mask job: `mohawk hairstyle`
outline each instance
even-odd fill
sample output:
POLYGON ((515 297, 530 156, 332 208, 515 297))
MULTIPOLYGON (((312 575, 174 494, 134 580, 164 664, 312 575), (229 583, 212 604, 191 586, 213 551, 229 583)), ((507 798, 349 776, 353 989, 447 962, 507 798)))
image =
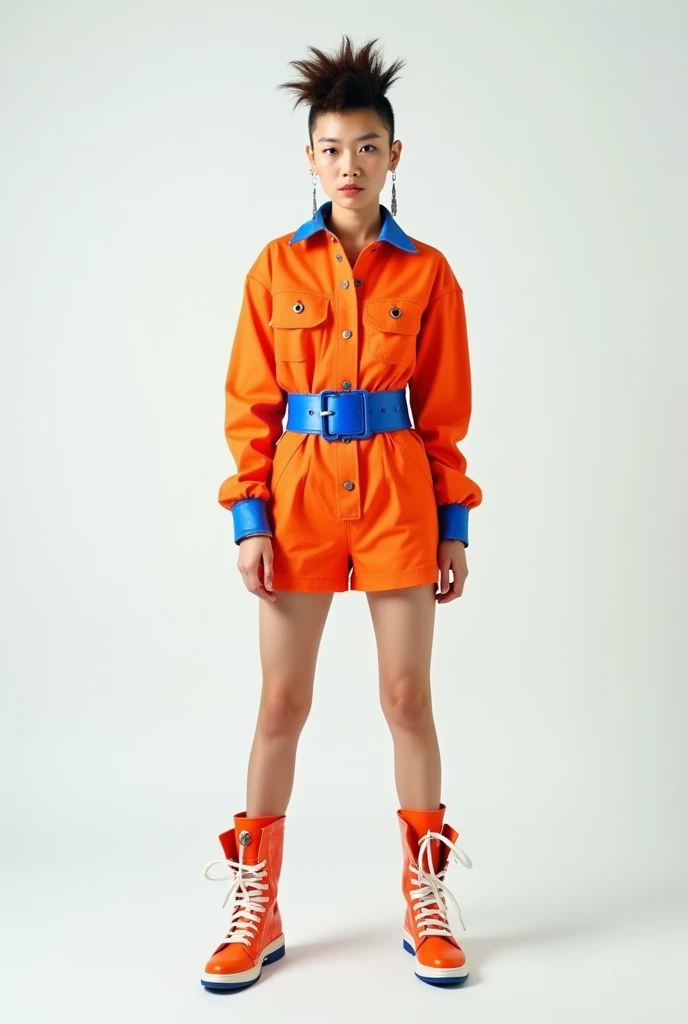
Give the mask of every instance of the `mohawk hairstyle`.
POLYGON ((370 107, 374 109, 388 130, 391 144, 394 140, 394 116, 391 104, 384 94, 397 78, 399 70, 405 65, 405 60, 396 60, 385 70, 379 54, 374 48, 377 38, 368 41, 356 52, 348 35, 343 35, 339 51, 330 57, 314 46, 307 47, 315 58, 288 62, 302 75, 301 79, 280 84, 276 88, 293 90, 297 95, 293 110, 301 103, 309 104, 308 129, 311 146, 316 122, 319 115, 326 112, 337 112, 370 107))

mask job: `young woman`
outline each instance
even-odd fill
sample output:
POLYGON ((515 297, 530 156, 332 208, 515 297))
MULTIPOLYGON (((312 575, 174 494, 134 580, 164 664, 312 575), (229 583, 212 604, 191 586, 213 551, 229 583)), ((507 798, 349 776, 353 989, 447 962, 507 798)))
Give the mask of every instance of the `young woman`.
POLYGON ((205 966, 201 983, 209 988, 241 988, 258 980, 263 965, 284 956, 285 942, 277 897, 286 811, 292 790, 297 743, 310 709, 319 643, 335 591, 365 590, 378 648, 381 705, 392 734, 403 856, 402 888, 406 903, 402 946, 414 955, 416 976, 429 983, 463 982, 468 974, 466 959, 447 922, 447 896, 457 905, 444 880, 450 855, 470 868, 470 859, 456 846, 457 832, 443 821, 440 756, 431 703, 430 665, 436 604, 446 604, 461 596, 467 574, 468 515, 483 500, 479 486, 465 475, 466 461, 456 445, 467 433, 471 408, 470 368, 462 289, 441 251, 406 234, 396 221, 396 173, 403 144, 395 139, 393 111, 385 93, 404 61, 384 69, 371 40, 356 53, 345 35, 338 53, 330 57, 310 46, 314 60, 291 62, 303 77, 283 84, 309 106, 307 155, 313 180, 313 215, 295 231, 268 242, 249 269, 226 379, 225 434, 238 471, 221 484, 218 501, 232 513, 239 569, 248 591, 258 597, 262 695, 248 769, 247 808, 234 816, 233 827, 219 836, 225 858, 205 865, 229 867, 233 912, 228 932, 205 966), (389 170, 393 180, 391 213, 378 201, 389 170), (315 175, 329 199, 316 208, 315 175))

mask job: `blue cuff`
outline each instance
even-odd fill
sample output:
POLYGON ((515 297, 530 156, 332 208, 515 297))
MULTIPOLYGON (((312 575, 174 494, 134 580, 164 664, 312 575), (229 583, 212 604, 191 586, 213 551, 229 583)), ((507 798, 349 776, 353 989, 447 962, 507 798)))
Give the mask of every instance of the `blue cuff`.
POLYGON ((256 498, 246 498, 234 503, 231 507, 234 529, 234 541, 238 544, 240 540, 249 535, 257 533, 266 533, 272 536, 272 530, 268 519, 266 502, 262 499, 256 498))
POLYGON ((439 532, 439 541, 456 539, 461 540, 467 548, 468 544, 468 528, 469 510, 467 506, 459 503, 438 504, 439 532))

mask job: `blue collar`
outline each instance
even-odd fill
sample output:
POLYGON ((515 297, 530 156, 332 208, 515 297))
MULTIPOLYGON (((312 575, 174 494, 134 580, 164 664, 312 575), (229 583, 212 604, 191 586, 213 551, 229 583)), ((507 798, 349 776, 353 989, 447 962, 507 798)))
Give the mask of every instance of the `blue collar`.
MULTIPOLYGON (((384 205, 379 204, 382 217, 382 226, 377 241, 387 241, 401 249, 414 253, 419 251, 409 237, 398 224, 384 205)), ((319 207, 314 217, 303 223, 289 240, 290 245, 308 237, 320 230, 328 230, 324 218, 330 214, 332 206, 332 201, 328 200, 319 207)))

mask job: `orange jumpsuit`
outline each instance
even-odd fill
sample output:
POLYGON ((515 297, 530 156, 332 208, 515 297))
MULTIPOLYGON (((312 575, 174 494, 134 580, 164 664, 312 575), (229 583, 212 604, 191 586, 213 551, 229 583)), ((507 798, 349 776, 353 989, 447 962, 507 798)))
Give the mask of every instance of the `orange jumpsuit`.
POLYGON ((440 539, 457 538, 468 544, 468 511, 482 502, 481 488, 466 475, 466 459, 456 445, 467 433, 471 411, 471 382, 463 291, 441 251, 409 237, 381 204, 383 221, 378 239, 364 247, 352 268, 338 238, 324 224, 332 204, 328 201, 294 233, 277 237, 265 245, 248 272, 225 383, 225 436, 238 471, 220 484, 218 501, 233 513, 236 542, 258 533, 272 535, 274 589, 309 591, 379 590, 433 582, 438 580, 437 546, 440 539), (335 440, 283 428, 288 392, 404 389, 407 385, 414 427, 373 433, 369 438, 335 440))

